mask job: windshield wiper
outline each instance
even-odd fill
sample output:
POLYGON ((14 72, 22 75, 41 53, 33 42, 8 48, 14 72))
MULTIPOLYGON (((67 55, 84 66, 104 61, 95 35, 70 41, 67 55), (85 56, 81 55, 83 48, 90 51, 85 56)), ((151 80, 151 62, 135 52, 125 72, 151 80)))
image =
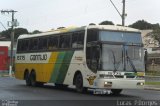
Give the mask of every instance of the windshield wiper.
POLYGON ((137 73, 137 69, 136 69, 134 64, 133 63, 133 62, 129 56, 128 57, 128 52, 126 50, 126 56, 129 61, 129 62, 135 73, 137 73))
POLYGON ((117 71, 116 66, 116 60, 115 55, 113 51, 114 50, 111 50, 112 56, 113 54, 113 61, 114 59, 113 63, 114 67, 114 72, 116 72, 117 71))

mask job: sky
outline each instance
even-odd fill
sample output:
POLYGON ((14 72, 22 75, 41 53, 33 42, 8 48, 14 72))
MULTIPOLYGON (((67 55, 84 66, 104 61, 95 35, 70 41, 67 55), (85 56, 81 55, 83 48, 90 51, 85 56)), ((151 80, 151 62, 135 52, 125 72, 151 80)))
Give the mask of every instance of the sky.
MULTIPOLYGON (((93 23, 98 24, 101 22, 106 20, 111 21, 115 24, 121 24, 121 18, 111 3, 110 0, 0 0, 0 10, 13 10, 17 11, 15 14, 15 19, 17 19, 19 23, 18 27, 22 27, 28 29, 30 32, 35 30, 46 31, 60 27, 81 26, 88 25, 89 23, 93 23)), ((158 23, 160 23, 160 0, 126 0, 126 10, 127 16, 125 20, 125 25, 129 25, 137 21, 137 20, 141 20, 143 19, 153 24, 158 23)), ((1 14, 0 12, 0 22, 6 27, 4 28, 0 23, 0 31, 2 31, 9 28, 7 24, 8 21, 11 21, 11 14, 1 14)), ((112 0, 120 12, 122 12, 122 0, 112 0)))

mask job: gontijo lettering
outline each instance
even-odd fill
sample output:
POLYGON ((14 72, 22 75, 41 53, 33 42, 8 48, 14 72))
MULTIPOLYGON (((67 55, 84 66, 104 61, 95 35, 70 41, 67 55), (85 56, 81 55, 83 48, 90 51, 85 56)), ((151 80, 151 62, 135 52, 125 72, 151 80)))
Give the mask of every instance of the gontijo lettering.
POLYGON ((40 54, 38 55, 31 55, 30 58, 31 61, 43 60, 47 60, 47 54, 41 54, 43 55, 40 54))

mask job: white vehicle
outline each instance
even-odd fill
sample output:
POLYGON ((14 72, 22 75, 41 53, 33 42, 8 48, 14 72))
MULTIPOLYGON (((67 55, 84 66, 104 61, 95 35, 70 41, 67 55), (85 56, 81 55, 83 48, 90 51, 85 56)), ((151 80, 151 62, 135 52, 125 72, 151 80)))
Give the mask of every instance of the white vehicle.
POLYGON ((92 25, 76 28, 65 28, 49 32, 31 35, 21 35, 18 39, 16 58, 16 69, 15 76, 19 79, 26 80, 26 85, 36 86, 38 85, 42 85, 45 83, 55 83, 56 86, 60 86, 75 85, 78 92, 82 92, 87 90, 87 88, 104 89, 110 89, 114 94, 118 94, 124 89, 142 89, 144 85, 145 80, 144 79, 145 74, 144 61, 144 52, 141 35, 140 31, 132 28, 124 27, 120 26, 102 25, 92 25))

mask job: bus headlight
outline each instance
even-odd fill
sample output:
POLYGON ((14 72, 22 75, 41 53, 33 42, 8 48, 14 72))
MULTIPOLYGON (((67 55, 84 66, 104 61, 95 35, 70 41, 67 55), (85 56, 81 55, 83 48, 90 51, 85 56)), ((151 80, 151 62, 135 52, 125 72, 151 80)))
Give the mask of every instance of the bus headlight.
POLYGON ((112 86, 112 82, 105 81, 104 83, 104 87, 111 87, 112 86))
POLYGON ((144 85, 144 82, 138 82, 137 85, 142 86, 144 85))

